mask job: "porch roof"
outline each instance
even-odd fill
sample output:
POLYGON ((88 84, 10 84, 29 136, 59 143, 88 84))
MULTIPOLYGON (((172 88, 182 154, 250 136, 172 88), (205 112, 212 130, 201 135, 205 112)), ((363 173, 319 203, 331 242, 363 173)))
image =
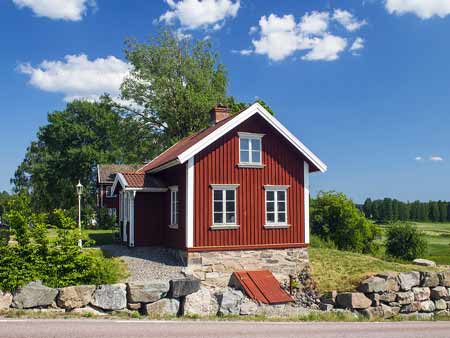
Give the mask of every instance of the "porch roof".
POLYGON ((163 191, 167 190, 167 185, 160 179, 150 174, 130 172, 123 172, 121 173, 117 173, 113 186, 113 191, 116 191, 117 183, 121 185, 123 189, 127 190, 154 191, 163 191))

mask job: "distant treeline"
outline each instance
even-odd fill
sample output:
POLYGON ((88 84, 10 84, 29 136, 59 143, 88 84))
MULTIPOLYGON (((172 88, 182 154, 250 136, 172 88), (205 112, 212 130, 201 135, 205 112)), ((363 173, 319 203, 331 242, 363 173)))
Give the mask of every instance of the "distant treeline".
POLYGON ((376 200, 372 200, 368 198, 361 207, 362 210, 368 219, 372 219, 378 222, 412 221, 445 222, 450 222, 450 202, 446 201, 436 201, 422 202, 418 201, 410 202, 403 202, 395 199, 387 198, 376 200))

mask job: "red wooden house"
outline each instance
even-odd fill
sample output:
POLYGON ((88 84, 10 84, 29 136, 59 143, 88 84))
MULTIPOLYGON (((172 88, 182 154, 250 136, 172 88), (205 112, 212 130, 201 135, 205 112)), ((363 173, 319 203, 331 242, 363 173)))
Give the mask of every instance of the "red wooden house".
MULTIPOLYGON (((256 260, 266 265, 270 259, 282 252, 283 256, 294 256, 301 260, 307 258, 306 248, 309 242, 309 174, 317 171, 326 172, 326 165, 259 104, 255 103, 240 113, 230 116, 226 108, 221 106, 214 108, 211 113, 212 122, 210 127, 183 139, 135 172, 117 173, 112 190, 119 195, 119 213, 123 241, 130 246, 164 246, 182 254, 188 264, 204 265, 212 256, 224 261, 235 261, 245 256, 250 265, 256 260), (268 258, 261 260, 262 255, 268 258)), ((228 266, 225 271, 239 268, 228 266)), ((284 266, 281 262, 272 264, 284 266)))

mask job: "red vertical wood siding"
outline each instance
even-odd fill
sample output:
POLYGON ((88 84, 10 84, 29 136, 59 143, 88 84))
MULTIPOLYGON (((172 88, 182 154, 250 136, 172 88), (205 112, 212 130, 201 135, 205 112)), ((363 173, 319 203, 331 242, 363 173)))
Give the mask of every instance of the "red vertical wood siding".
MULTIPOLYGON (((170 219, 170 213, 171 209, 170 202, 170 191, 157 195, 163 198, 163 205, 162 209, 163 215, 163 221, 162 230, 164 246, 183 249, 186 245, 185 239, 186 237, 185 221, 186 217, 185 215, 186 201, 186 165, 182 164, 165 170, 159 173, 155 174, 165 182, 167 186, 178 186, 179 210, 178 223, 178 229, 169 229, 170 219)), ((147 217, 151 217, 150 213, 147 217)))
POLYGON ((194 248, 228 248, 265 247, 288 247, 304 243, 304 200, 303 177, 304 159, 295 148, 260 116, 253 116, 195 156, 194 221, 194 248), (237 221, 240 229, 215 230, 209 229, 212 224, 212 191, 211 184, 240 184, 236 191, 237 221), (288 214, 289 229, 265 229, 265 194, 264 185, 289 185, 287 192, 288 214), (262 162, 265 168, 239 168, 239 139, 238 132, 248 132, 265 134, 262 140, 262 162))

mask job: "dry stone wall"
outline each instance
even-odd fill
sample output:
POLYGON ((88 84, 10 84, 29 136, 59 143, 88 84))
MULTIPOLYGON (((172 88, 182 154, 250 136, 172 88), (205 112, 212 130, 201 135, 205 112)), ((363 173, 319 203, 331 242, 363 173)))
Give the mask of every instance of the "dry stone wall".
POLYGON ((444 315, 450 315, 450 271, 446 272, 420 272, 412 271, 396 274, 388 273, 375 275, 361 282, 357 289, 357 292, 347 292, 343 293, 331 292, 322 296, 321 301, 320 308, 328 311, 337 308, 351 310, 362 314, 370 318, 391 318, 397 316, 408 318, 416 318, 423 319, 432 318, 435 314, 444 315))

